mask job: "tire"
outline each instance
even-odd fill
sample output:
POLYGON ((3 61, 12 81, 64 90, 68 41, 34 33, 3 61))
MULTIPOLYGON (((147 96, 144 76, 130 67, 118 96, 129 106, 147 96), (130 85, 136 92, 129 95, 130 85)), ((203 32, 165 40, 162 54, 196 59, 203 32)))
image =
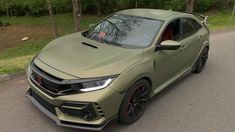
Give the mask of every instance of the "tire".
POLYGON ((205 47, 199 57, 194 66, 194 71, 192 72, 197 73, 201 73, 203 70, 206 64, 208 57, 209 49, 207 46, 206 49, 205 47))
POLYGON ((126 95, 123 100, 120 107, 118 117, 119 115, 119 122, 123 124, 131 124, 138 120, 143 114, 148 103, 150 98, 150 87, 149 82, 145 79, 141 79, 133 84, 129 90, 128 90, 126 95))

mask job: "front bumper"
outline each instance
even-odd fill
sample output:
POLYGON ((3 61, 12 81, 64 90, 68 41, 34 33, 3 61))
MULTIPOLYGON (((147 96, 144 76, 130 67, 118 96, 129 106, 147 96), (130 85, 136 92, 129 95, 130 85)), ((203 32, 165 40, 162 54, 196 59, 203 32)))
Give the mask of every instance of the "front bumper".
POLYGON ((67 127, 81 129, 88 130, 92 130, 99 131, 104 129, 105 127, 106 126, 113 120, 117 117, 116 116, 112 119, 111 119, 103 124, 103 125, 98 126, 86 125, 86 127, 83 123, 83 125, 81 124, 77 124, 62 122, 52 113, 41 105, 34 97, 30 95, 30 91, 31 90, 27 91, 26 96, 37 108, 50 118, 55 121, 57 125, 67 127))
MULTIPOLYGON (((104 129, 105 126, 111 121, 117 117, 117 115, 123 96, 123 95, 115 91, 111 88, 106 88, 104 89, 86 93, 70 95, 60 96, 56 97, 52 97, 47 94, 31 82, 31 81, 28 77, 29 85, 29 90, 26 94, 26 95, 35 106, 45 114, 57 123, 57 125, 62 126, 81 129, 90 130, 96 130, 98 131, 104 129), (91 106, 96 115, 95 117, 90 120, 85 120, 85 119, 78 116, 74 115, 71 115, 65 112, 61 109, 63 105, 67 103, 68 102, 86 103, 91 104, 91 106), (37 98, 41 98, 46 105, 43 105, 43 103, 37 98), (32 92, 38 97, 32 96, 31 92, 32 92), (100 106, 95 106, 98 105, 100 106)), ((75 114, 76 114, 76 109, 79 110, 81 109, 79 108, 72 107, 73 111, 75 110, 75 114)))

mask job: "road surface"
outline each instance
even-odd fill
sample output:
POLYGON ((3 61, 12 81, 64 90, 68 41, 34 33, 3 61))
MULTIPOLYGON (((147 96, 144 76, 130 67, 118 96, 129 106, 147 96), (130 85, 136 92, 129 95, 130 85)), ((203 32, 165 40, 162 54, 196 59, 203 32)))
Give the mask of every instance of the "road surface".
MULTIPOLYGON (((132 125, 126 126, 115 123, 112 127, 108 128, 104 132, 151 132, 155 131, 160 132, 235 132, 235 31, 228 31, 226 32, 216 33, 211 35, 211 43, 210 56, 207 65, 202 74, 192 74, 168 87, 154 98, 147 109, 143 117, 139 121, 132 125)), ((47 117, 41 112, 35 108, 33 104, 25 97, 26 85, 23 76, 0 85, 0 132, 27 132, 25 131, 34 132, 80 132, 81 130, 66 128, 57 126, 52 120, 47 117)))

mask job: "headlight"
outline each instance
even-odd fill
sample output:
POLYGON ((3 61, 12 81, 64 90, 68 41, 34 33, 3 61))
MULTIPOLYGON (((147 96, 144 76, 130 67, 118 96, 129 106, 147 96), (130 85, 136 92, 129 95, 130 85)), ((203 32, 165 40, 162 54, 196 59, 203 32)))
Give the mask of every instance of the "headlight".
POLYGON ((111 77, 113 78, 98 79, 98 80, 93 79, 89 80, 89 79, 86 81, 82 81, 78 83, 71 84, 71 88, 76 91, 85 92, 93 91, 102 89, 106 87, 112 83, 115 78, 111 77))

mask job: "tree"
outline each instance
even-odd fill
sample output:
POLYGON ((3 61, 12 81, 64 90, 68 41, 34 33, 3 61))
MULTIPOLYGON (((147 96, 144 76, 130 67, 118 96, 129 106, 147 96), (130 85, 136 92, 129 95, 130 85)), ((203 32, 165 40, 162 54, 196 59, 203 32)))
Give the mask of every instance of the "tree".
POLYGON ((101 13, 102 5, 102 0, 96 0, 97 10, 98 10, 97 13, 98 16, 101 16, 102 11, 101 13))
POLYGON ((10 3, 13 1, 7 0, 0 0, 0 6, 3 11, 4 9, 8 17, 10 16, 10 10, 9 12, 10 8, 9 10, 10 6, 10 3))
POLYGON ((138 0, 135 0, 135 8, 138 8, 138 0))
POLYGON ((75 27, 75 31, 80 31, 80 17, 81 17, 79 13, 78 0, 72 0, 73 11, 74 19, 75 27))
POLYGON ((82 15, 82 2, 83 1, 79 0, 79 11, 81 17, 82 15))
POLYGON ((195 3, 196 3, 196 0, 187 0, 186 11, 189 12, 193 12, 195 3))
POLYGON ((51 0, 47 0, 48 9, 51 21, 53 34, 55 38, 59 36, 56 24, 53 13, 52 9, 51 0))

